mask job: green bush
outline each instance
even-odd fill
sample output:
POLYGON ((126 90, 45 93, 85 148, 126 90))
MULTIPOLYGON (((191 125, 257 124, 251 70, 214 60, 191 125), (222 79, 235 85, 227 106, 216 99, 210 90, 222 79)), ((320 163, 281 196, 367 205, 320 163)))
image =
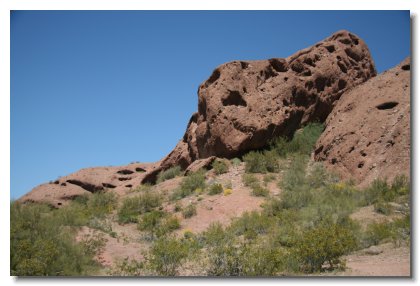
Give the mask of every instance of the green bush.
POLYGON ((187 207, 186 206, 182 212, 184 218, 189 218, 196 215, 197 213, 196 206, 193 204, 189 204, 187 207))
POLYGON ((161 205, 162 199, 160 195, 150 192, 146 192, 134 197, 124 199, 122 205, 118 211, 118 222, 121 223, 138 222, 138 216, 141 214, 152 211, 153 209, 158 207, 161 205))
POLYGON ((66 275, 70 276, 91 275, 97 272, 99 268, 98 263, 94 261, 92 253, 87 253, 83 244, 75 242, 74 238, 75 232, 72 228, 68 228, 63 227, 62 222, 56 215, 61 210, 51 210, 47 206, 40 204, 21 205, 19 202, 12 202, 10 208, 10 274, 14 276, 57 276, 66 275))
POLYGON ((222 225, 218 222, 210 224, 210 225, 202 235, 202 239, 207 246, 212 247, 216 247, 219 245, 223 244, 232 239, 233 239, 233 237, 230 232, 227 232, 222 225))
POLYGON ((201 169, 195 173, 191 173, 183 179, 181 183, 180 188, 174 191, 171 197, 172 200, 176 200, 179 199, 186 197, 192 194, 195 190, 199 189, 203 189, 204 190, 206 186, 205 183, 205 170, 201 169))
POLYGON ((171 237, 167 237, 163 236, 156 241, 152 246, 150 250, 146 259, 147 261, 147 267, 154 271, 157 275, 164 276, 174 276, 178 274, 178 268, 187 257, 188 253, 187 245, 181 243, 178 239, 171 237))
POLYGON ((219 194, 223 192, 223 186, 220 184, 216 183, 211 185, 210 186, 208 192, 209 195, 214 195, 219 194))
POLYGON ((257 151, 251 151, 244 156, 243 159, 245 163, 245 171, 248 173, 261 173, 274 172, 278 172, 279 168, 277 157, 272 151, 259 152, 257 151))
POLYGON ((291 162, 289 167, 285 173, 279 185, 280 188, 286 191, 293 191, 295 188, 306 184, 306 169, 308 158, 307 156, 299 155, 291 156, 291 162))
POLYGON ((178 202, 176 202, 174 208, 174 212, 178 212, 182 211, 182 205, 178 202))
POLYGON ((98 192, 92 194, 87 202, 87 206, 89 213, 93 216, 98 217, 102 217, 112 212, 117 206, 117 198, 114 192, 98 192))
POLYGON ((381 200, 382 201, 379 201, 374 204, 374 208, 375 212, 386 215, 390 215, 392 211, 392 207, 387 203, 381 200))
POLYGON ((281 137, 276 139, 271 142, 272 149, 281 157, 285 157, 290 154, 294 153, 298 153, 308 155, 312 152, 317 140, 322 133, 324 128, 323 124, 315 123, 310 123, 303 128, 303 129, 296 132, 295 133, 292 140, 288 141, 284 138, 281 137))
POLYGON ((299 261, 301 270, 307 273, 320 272, 324 263, 328 263, 331 269, 332 269, 342 266, 343 262, 339 258, 357 248, 357 241, 352 232, 348 229, 338 224, 325 223, 313 229, 308 230, 303 233, 302 237, 296 245, 295 250, 295 254, 298 261, 299 261))
POLYGON ((255 185, 253 186, 252 187, 252 192, 251 192, 253 196, 261 197, 265 197, 269 195, 269 190, 259 185, 255 185))
POLYGON ((157 179, 157 184, 161 183, 162 182, 176 177, 180 175, 182 171, 180 166, 175 166, 163 171, 161 171, 158 176, 157 179))
POLYGON ((256 184, 259 184, 259 180, 258 179, 255 175, 251 174, 244 173, 242 177, 242 180, 245 186, 250 187, 251 187, 256 184))
POLYGON ((223 174, 228 172, 229 168, 230 167, 226 164, 225 160, 215 160, 214 162, 213 160, 212 166, 214 170, 217 175, 223 174))
POLYGON ((274 181, 276 178, 277 177, 273 174, 266 174, 263 178, 264 184, 266 185, 270 182, 274 181))
POLYGON ((146 213, 142 215, 139 221, 137 226, 139 230, 143 231, 147 231, 151 232, 155 231, 157 227, 160 223, 162 218, 163 218, 164 214, 162 211, 153 210, 153 211, 146 213))
POLYGON ((252 239, 256 238, 256 236, 262 234, 266 234, 271 226, 273 221, 267 216, 263 213, 259 213, 255 211, 251 212, 245 212, 240 218, 236 218, 231 224, 228 231, 230 231, 236 235, 243 235, 247 238, 252 239))
POLYGON ((238 158, 233 158, 232 160, 231 158, 231 163, 233 166, 237 166, 241 164, 242 161, 238 158))
POLYGON ((388 223, 384 222, 385 223, 373 223, 368 225, 365 235, 364 241, 366 245, 365 246, 367 247, 371 245, 378 245, 378 244, 386 239, 391 238, 392 234, 392 225, 388 223))
POLYGON ((160 237, 167 234, 172 232, 175 230, 180 228, 180 224, 178 219, 168 214, 161 211, 151 211, 151 212, 143 214, 138 224, 138 229, 142 231, 148 231, 152 236, 152 238, 156 237, 160 237))

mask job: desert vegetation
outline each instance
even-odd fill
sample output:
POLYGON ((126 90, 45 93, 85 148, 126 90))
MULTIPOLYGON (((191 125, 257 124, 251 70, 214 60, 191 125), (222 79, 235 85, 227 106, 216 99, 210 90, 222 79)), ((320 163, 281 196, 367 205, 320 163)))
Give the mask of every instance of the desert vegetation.
POLYGON ((329 172, 321 164, 310 160, 310 154, 319 135, 323 130, 321 124, 310 124, 296 133, 292 139, 280 138, 273 140, 267 150, 253 151, 243 156, 243 161, 235 159, 235 163, 218 160, 212 166, 217 177, 229 171, 229 165, 236 166, 245 165, 242 181, 243 185, 250 190, 250 195, 261 197, 264 201, 262 209, 244 213, 227 224, 213 223, 206 230, 198 232, 182 229, 182 221, 197 215, 197 203, 204 197, 228 196, 235 192, 230 181, 225 184, 213 179, 208 182, 205 169, 183 177, 179 186, 169 193, 158 191, 159 183, 180 175, 180 168, 169 169, 159 174, 157 186, 145 185, 137 188, 130 196, 119 198, 112 192, 100 192, 87 196, 78 197, 59 209, 43 204, 31 203, 24 205, 17 202, 11 202, 11 275, 89 275, 105 272, 104 268, 95 258, 103 249, 108 236, 113 237, 117 235, 111 224, 135 224, 146 250, 142 252, 143 260, 119 260, 105 270, 108 275, 145 275, 170 276, 190 274, 212 276, 252 276, 299 275, 342 270, 347 266, 343 256, 358 250, 386 242, 402 245, 410 243, 410 192, 408 179, 400 175, 391 182, 376 180, 362 191, 351 182, 340 181, 336 175, 329 172), (372 205, 375 212, 390 219, 379 222, 373 222, 364 227, 350 216, 358 209, 372 205), (82 226, 97 230, 96 234, 76 239, 77 234, 82 226), (267 184, 275 184, 283 191, 277 195, 271 195, 267 184), (191 197, 196 197, 197 201, 191 202, 191 197), (397 211, 398 217, 392 217, 397 211))

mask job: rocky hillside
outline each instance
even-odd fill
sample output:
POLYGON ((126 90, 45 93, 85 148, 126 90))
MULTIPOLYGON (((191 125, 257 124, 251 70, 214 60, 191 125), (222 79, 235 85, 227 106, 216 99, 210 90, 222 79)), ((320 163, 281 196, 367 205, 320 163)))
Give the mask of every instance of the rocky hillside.
POLYGON ((278 136, 291 137, 295 131, 310 122, 326 122, 326 128, 317 145, 315 159, 323 162, 346 178, 351 178, 362 184, 367 184, 379 176, 392 179, 396 170, 409 175, 410 132, 409 128, 410 108, 410 69, 409 58, 395 68, 376 77, 376 71, 367 46, 359 37, 347 31, 339 31, 326 39, 285 59, 278 58, 258 61, 236 61, 220 65, 198 89, 198 111, 192 115, 183 138, 171 153, 159 162, 146 164, 133 164, 117 167, 88 168, 39 186, 21 198, 20 201, 45 201, 57 207, 61 206, 76 196, 108 189, 122 195, 142 183, 155 183, 159 173, 174 166, 179 166, 188 173, 203 168, 209 168, 216 157, 232 158, 267 146, 270 140, 278 136))

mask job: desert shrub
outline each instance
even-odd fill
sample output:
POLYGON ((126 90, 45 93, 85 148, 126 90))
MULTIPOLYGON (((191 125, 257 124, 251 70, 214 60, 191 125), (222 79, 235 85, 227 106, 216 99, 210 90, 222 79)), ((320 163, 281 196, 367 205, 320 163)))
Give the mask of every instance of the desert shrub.
POLYGON ((165 214, 161 211, 153 210, 153 211, 146 213, 142 215, 139 221, 137 226, 139 230, 143 231, 147 231, 151 232, 155 231, 164 215, 165 214))
POLYGON ((229 168, 229 167, 225 161, 226 160, 215 160, 214 162, 213 160, 212 166, 214 170, 217 175, 223 174, 228 172, 229 168))
POLYGON ((263 153, 261 152, 255 151, 251 151, 244 156, 243 159, 245 163, 245 171, 248 173, 266 173, 267 171, 266 165, 265 162, 265 157, 263 153))
POLYGON ((292 153, 298 153, 308 155, 311 153, 314 147, 317 140, 321 134, 324 128, 323 124, 315 123, 310 123, 303 128, 303 129, 296 132, 291 140, 289 141, 285 138, 280 137, 276 139, 271 142, 271 147, 279 156, 284 157, 292 153))
POLYGON ((93 256, 103 250, 106 244, 107 240, 102 232, 94 231, 93 233, 89 233, 84 235, 81 240, 81 244, 83 248, 85 253, 91 256, 93 256))
POLYGON ((377 179, 372 182, 372 184, 363 192, 364 194, 364 201, 365 205, 370 205, 376 203, 381 197, 383 198, 385 193, 389 192, 389 188, 387 183, 385 180, 377 179))
POLYGON ((138 222, 138 216, 141 214, 152 211, 155 208, 159 207, 162 201, 161 196, 157 194, 150 192, 146 192, 134 197, 124 198, 122 205, 118 211, 118 222, 121 223, 138 222))
POLYGON ((266 243, 262 244, 256 244, 246 243, 241 245, 239 256, 239 259, 241 267, 241 271, 238 275, 245 276, 273 276, 275 275, 284 268, 285 255, 282 250, 266 243))
POLYGON ((279 184, 280 188, 286 191, 293 191, 297 187, 306 184, 306 168, 308 157, 301 155, 295 155, 291 157, 291 162, 289 167, 285 173, 280 183, 279 184))
POLYGON ((114 192, 98 192, 92 194, 87 202, 87 206, 89 213, 93 216, 98 217, 102 217, 112 212, 117 206, 117 198, 114 192))
POLYGON ((154 210, 154 211, 149 212, 142 215, 137 226, 139 230, 148 232, 151 235, 147 238, 151 240, 157 238, 155 237, 160 237, 169 234, 175 230, 180 228, 180 224, 178 218, 170 215, 162 211, 158 211, 154 210))
POLYGON ((219 194, 223 192, 223 186, 221 184, 217 183, 210 185, 210 187, 208 189, 208 194, 210 195, 214 195, 219 194))
POLYGON ((189 218, 196 215, 197 213, 196 206, 193 204, 189 204, 187 207, 186 206, 182 212, 184 218, 189 218))
POLYGON ((242 180, 245 186, 250 187, 251 187, 256 184, 259 184, 259 180, 258 179, 255 175, 251 174, 244 173, 242 177, 242 180))
POLYGON ((266 151, 262 152, 256 151, 251 151, 244 156, 243 159, 246 164, 245 167, 245 171, 248 173, 258 173, 277 172, 279 169, 278 160, 273 151, 266 151))
POLYGON ((180 175, 182 170, 180 166, 175 166, 160 172, 157 178, 157 182, 158 184, 162 182, 176 177, 180 175))
POLYGON ((153 186, 149 183, 144 183, 146 184, 141 184, 130 190, 130 192, 146 192, 151 191, 153 186))
POLYGON ((94 217, 90 219, 86 225, 89 227, 93 229, 100 230, 106 233, 110 234, 113 232, 111 219, 109 218, 102 218, 94 217))
POLYGON ((178 218, 173 216, 167 216, 163 221, 161 225, 159 232, 158 230, 158 235, 164 235, 168 233, 172 232, 180 228, 180 223, 178 218))
POLYGON ((312 273, 321 271, 324 263, 328 263, 331 269, 341 266, 343 262, 339 258, 355 249, 357 246, 357 241, 352 232, 344 226, 338 224, 324 223, 315 228, 305 231, 294 249, 294 253, 300 264, 300 267, 303 272, 312 273))
POLYGON ((386 181, 387 180, 377 179, 373 182, 368 188, 363 191, 364 196, 362 202, 363 205, 369 205, 374 204, 380 202, 390 202, 396 200, 397 197, 408 195, 410 190, 409 185, 408 179, 403 175, 395 177, 393 182, 389 186, 386 181))
POLYGON ((282 267, 284 257, 280 249, 271 247, 266 245, 253 244, 249 243, 236 243, 231 240, 226 240, 225 242, 211 247, 207 253, 208 261, 206 273, 211 276, 271 276, 276 274, 282 267))
POLYGON ((272 225, 272 220, 267 216, 263 213, 259 213, 255 211, 251 212, 245 212, 241 217, 234 220, 230 225, 229 230, 236 235, 243 235, 247 238, 252 239, 257 237, 255 236, 262 234, 267 234, 268 230, 272 225))
POLYGON ((274 181, 276 178, 277 177, 273 174, 267 174, 263 177, 263 181, 265 184, 266 185, 270 182, 274 181))
POLYGON ((174 191, 171 197, 174 200, 183 198, 188 196, 198 189, 200 189, 204 190, 206 186, 205 181, 205 171, 202 169, 194 173, 191 173, 183 179, 181 183, 180 188, 174 191))
POLYGON ((20 203, 12 202, 10 208, 10 274, 14 276, 45 276, 74 275, 86 275, 95 273, 98 269, 98 265, 93 259, 92 253, 86 253, 84 246, 80 243, 76 243, 74 239, 75 232, 70 228, 63 227, 60 220, 57 219, 56 214, 58 210, 51 210, 47 206, 40 204, 21 205, 20 203))
POLYGON ((226 189, 224 189, 223 194, 224 196, 228 196, 228 195, 232 194, 232 189, 228 188, 226 189))
POLYGON ((307 186, 303 185, 299 185, 294 188, 294 190, 290 190, 286 191, 286 190, 282 193, 281 194, 281 204, 282 208, 289 209, 300 209, 304 207, 308 206, 313 199, 313 194, 310 189, 307 186))
POLYGON ((390 215, 392 211, 392 207, 387 203, 382 200, 378 201, 374 204, 374 211, 378 213, 386 215, 390 215))
POLYGON ((180 212, 182 209, 182 204, 178 202, 176 202, 174 208, 174 212, 180 212))
POLYGON ((131 260, 130 261, 128 257, 116 262, 115 265, 106 273, 112 276, 138 276, 145 275, 144 270, 144 264, 142 261, 138 261, 134 259, 131 260))
POLYGON ((241 164, 242 161, 238 158, 233 158, 232 160, 231 158, 231 163, 233 166, 237 166, 241 164))
POLYGON ((187 257, 188 255, 188 251, 187 247, 178 240, 176 238, 163 236, 154 242, 146 258, 147 262, 147 267, 154 271, 157 275, 164 276, 174 276, 178 274, 178 268, 187 257))
POLYGON ((252 185, 252 190, 251 194, 254 196, 261 197, 265 197, 269 195, 269 190, 259 185, 254 185, 253 187, 252 185))
POLYGON ((410 214, 406 214, 403 218, 400 218, 395 220, 391 223, 392 227, 392 233, 391 237, 392 237, 394 243, 398 245, 402 242, 404 241, 409 242, 410 240, 411 229, 410 222, 410 214))
POLYGON ((365 244, 366 247, 372 245, 378 245, 378 244, 386 239, 391 238, 392 234, 391 224, 384 222, 380 223, 375 223, 369 224, 366 231, 364 240, 365 244))
POLYGON ((230 232, 227 232, 222 225, 218 222, 211 224, 202 235, 202 239, 207 246, 210 247, 217 247, 217 246, 225 243, 233 239, 233 237, 230 232))

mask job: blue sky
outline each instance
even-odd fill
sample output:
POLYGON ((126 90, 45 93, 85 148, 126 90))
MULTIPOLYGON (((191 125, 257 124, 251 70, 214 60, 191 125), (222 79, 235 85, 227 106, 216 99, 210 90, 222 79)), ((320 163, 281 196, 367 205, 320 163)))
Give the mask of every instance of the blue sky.
POLYGON ((183 134, 191 114, 197 110, 197 88, 211 73, 216 66, 231 60, 252 60, 288 56, 327 37, 338 30, 346 29, 363 38, 369 47, 378 71, 381 72, 397 64, 410 54, 410 17, 408 11, 246 11, 213 12, 125 11, 13 11, 11 15, 11 198, 18 198, 37 185, 86 167, 128 164, 134 161, 149 162, 158 160, 171 151, 183 134))

